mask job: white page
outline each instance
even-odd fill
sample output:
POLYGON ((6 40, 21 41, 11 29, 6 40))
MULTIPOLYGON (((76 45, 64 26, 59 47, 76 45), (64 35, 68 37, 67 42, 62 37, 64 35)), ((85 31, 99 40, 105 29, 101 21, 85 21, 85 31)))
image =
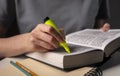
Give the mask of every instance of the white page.
POLYGON ((70 43, 78 45, 86 46, 95 48, 102 49, 103 50, 107 44, 116 38, 120 37, 120 30, 118 29, 116 29, 110 30, 106 32, 102 32, 101 30, 93 29, 85 29, 87 30, 80 31, 67 35, 66 38, 67 43, 70 43))

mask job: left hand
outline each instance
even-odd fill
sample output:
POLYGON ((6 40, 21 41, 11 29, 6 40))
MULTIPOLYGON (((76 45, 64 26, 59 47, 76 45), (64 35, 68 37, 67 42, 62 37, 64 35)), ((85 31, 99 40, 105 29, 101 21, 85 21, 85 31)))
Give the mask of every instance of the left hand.
POLYGON ((105 23, 100 29, 104 32, 108 31, 110 28, 110 24, 109 23, 105 23))

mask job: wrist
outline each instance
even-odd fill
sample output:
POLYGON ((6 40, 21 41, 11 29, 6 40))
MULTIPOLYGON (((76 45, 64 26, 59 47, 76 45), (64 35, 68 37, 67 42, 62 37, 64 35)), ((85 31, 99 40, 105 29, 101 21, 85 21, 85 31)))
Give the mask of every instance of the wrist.
POLYGON ((18 55, 23 54, 28 52, 32 52, 29 50, 31 50, 30 46, 31 46, 29 43, 29 39, 30 37, 28 33, 24 34, 18 35, 12 37, 6 38, 1 38, 0 41, 0 56, 5 57, 15 56, 18 55))
POLYGON ((31 34, 30 33, 27 33, 23 34, 20 41, 24 43, 21 44, 21 51, 22 49, 24 53, 32 52, 33 51, 32 47, 33 49, 33 46, 31 42, 31 34))

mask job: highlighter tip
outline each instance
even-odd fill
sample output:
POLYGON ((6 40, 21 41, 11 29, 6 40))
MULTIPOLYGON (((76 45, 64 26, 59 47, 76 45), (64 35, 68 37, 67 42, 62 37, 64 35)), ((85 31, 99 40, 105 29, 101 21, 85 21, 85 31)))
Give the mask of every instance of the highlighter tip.
POLYGON ((70 49, 67 45, 66 42, 61 42, 60 45, 64 48, 67 53, 70 53, 70 49))
POLYGON ((67 53, 71 53, 69 48, 67 48, 65 49, 67 53))

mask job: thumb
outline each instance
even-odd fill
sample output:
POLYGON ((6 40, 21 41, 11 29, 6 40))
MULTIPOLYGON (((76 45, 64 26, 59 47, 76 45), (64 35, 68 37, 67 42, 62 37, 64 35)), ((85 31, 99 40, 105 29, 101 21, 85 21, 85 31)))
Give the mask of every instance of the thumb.
POLYGON ((104 33, 105 32, 109 30, 110 28, 110 24, 109 23, 105 23, 101 29, 104 33))

